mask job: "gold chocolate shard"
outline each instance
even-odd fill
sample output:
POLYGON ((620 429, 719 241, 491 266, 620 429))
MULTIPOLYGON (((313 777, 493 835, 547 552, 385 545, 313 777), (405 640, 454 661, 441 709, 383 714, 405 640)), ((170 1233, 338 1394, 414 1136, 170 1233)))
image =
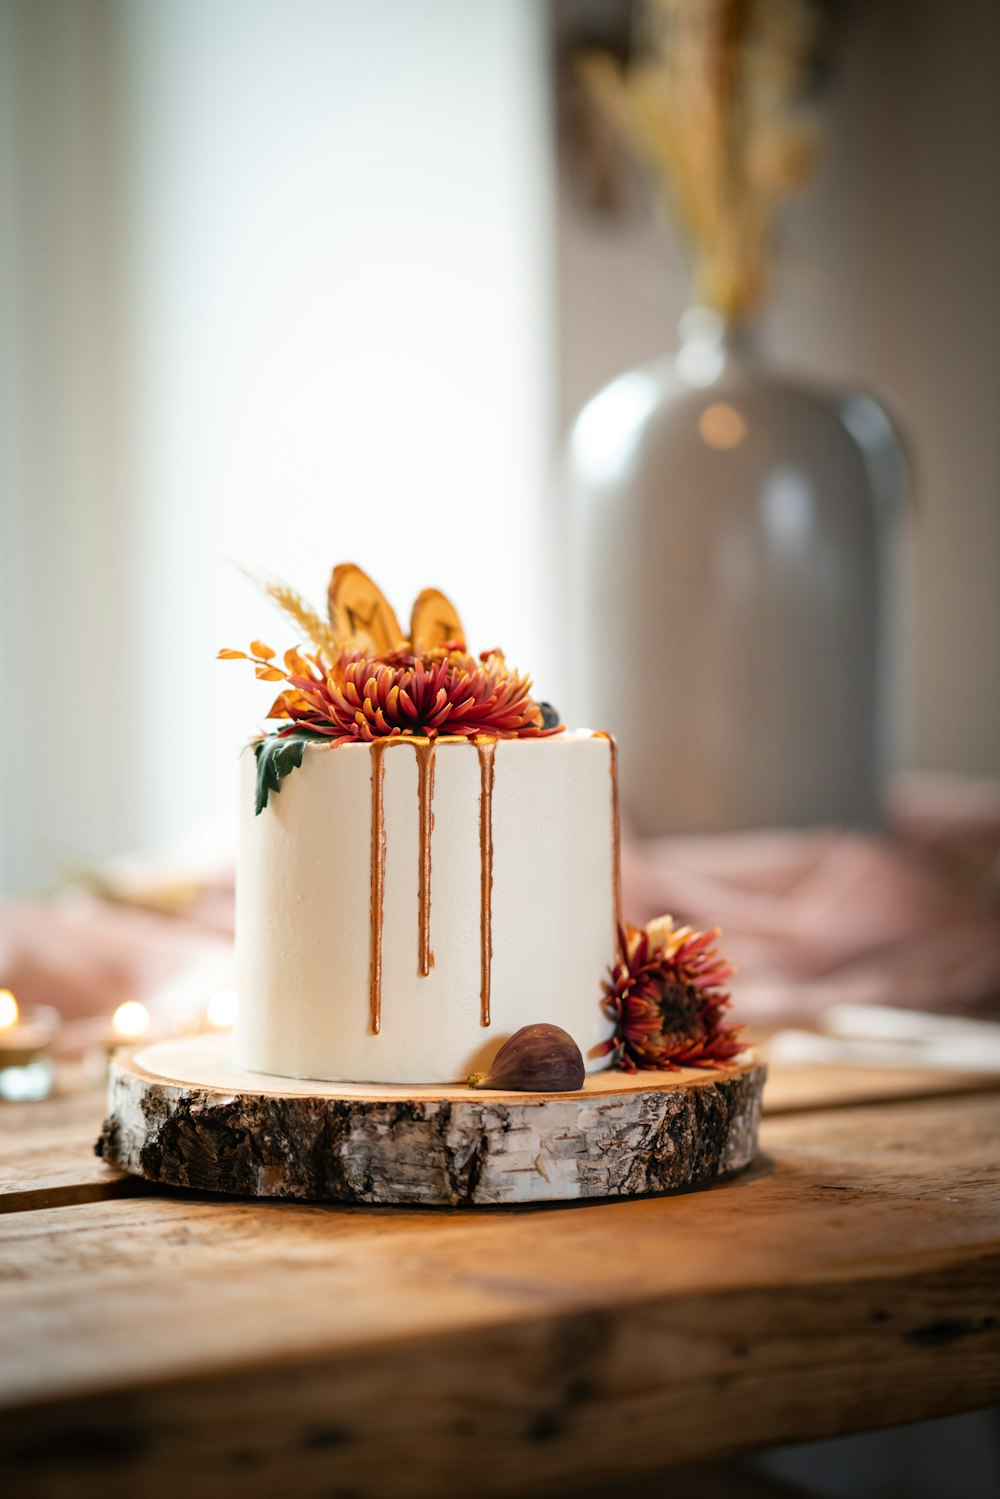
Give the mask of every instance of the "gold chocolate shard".
POLYGON ((375 655, 384 656, 405 645, 405 638, 392 608, 374 581, 355 564, 338 564, 333 570, 328 591, 330 622, 337 636, 349 646, 359 638, 371 643, 375 655))
POLYGON ((448 598, 439 590, 431 588, 422 590, 412 608, 410 627, 411 649, 414 654, 419 655, 450 642, 466 644, 463 626, 456 610, 448 598))

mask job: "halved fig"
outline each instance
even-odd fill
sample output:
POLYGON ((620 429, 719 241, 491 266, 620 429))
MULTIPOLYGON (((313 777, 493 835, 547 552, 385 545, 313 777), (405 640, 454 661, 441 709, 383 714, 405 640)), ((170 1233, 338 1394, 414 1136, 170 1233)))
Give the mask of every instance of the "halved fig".
POLYGON ((583 1087, 585 1072, 584 1060, 580 1048, 567 1031, 555 1025, 540 1023, 521 1027, 498 1050, 487 1073, 470 1075, 468 1082, 471 1087, 510 1091, 543 1092, 577 1091, 583 1087))

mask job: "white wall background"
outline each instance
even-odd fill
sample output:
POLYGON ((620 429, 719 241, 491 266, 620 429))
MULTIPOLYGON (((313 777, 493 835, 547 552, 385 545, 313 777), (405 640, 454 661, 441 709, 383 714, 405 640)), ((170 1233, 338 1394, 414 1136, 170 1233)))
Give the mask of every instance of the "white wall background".
POLYGON ((0 102, 3 326, 0 755, 4 810, 2 886, 42 886, 71 866, 133 847, 154 847, 233 804, 235 749, 266 706, 269 691, 238 665, 214 663, 214 650, 261 635, 276 645, 291 643, 284 624, 223 559, 270 568, 320 600, 332 562, 353 559, 371 570, 404 617, 417 590, 433 583, 454 594, 476 645, 500 644, 543 682, 549 665, 542 533, 553 412, 545 11, 532 0, 280 0, 2 0, 0 102))

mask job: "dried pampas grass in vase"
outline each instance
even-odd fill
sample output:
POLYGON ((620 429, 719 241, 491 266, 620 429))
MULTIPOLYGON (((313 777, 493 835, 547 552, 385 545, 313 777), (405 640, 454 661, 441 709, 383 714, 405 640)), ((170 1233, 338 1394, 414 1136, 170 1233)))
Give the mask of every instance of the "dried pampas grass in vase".
POLYGON ((817 158, 820 131, 813 86, 828 35, 826 10, 812 0, 648 0, 640 13, 635 56, 626 65, 601 50, 584 53, 578 60, 579 73, 595 102, 637 157, 650 169, 664 200, 672 208, 694 251, 696 298, 731 319, 744 319, 758 306, 765 287, 768 258, 780 209, 810 178, 817 158))
POLYGON ((756 351, 752 327, 771 282, 778 227, 787 201, 811 176, 821 140, 815 99, 831 38, 827 10, 811 0, 646 0, 630 56, 591 51, 577 60, 588 94, 647 169, 692 246, 697 308, 684 315, 679 352, 621 375, 585 405, 571 431, 567 466, 578 563, 574 570, 578 694, 572 716, 621 730, 620 781, 623 812, 639 834, 691 834, 766 826, 873 825, 879 821, 889 733, 886 628, 894 525, 908 477, 890 417, 868 392, 838 390, 771 370, 756 351), (644 701, 643 734, 628 733, 627 705, 644 701), (654 701, 647 686, 664 683, 654 701))

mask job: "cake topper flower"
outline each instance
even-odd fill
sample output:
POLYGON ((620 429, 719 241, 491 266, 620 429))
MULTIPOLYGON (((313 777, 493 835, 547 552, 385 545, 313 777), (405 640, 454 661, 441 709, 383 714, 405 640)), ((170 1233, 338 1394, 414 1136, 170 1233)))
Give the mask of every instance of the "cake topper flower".
POLYGON ((473 738, 481 733, 501 737, 525 737, 548 733, 542 708, 530 697, 531 680, 508 668, 500 651, 484 652, 478 661, 460 645, 446 645, 419 654, 403 649, 378 658, 365 651, 342 655, 329 668, 318 658, 297 655, 284 675, 290 686, 277 697, 268 717, 290 719, 293 724, 332 739, 334 744, 402 735, 431 738, 443 735, 473 738))
POLYGON ((353 563, 334 567, 328 592, 328 623, 291 590, 277 582, 264 585, 271 598, 293 619, 312 647, 287 649, 279 665, 274 650, 259 639, 247 651, 220 650, 219 658, 251 660, 259 680, 285 684, 266 716, 283 723, 255 743, 258 765, 257 811, 267 804, 268 791, 279 791, 282 777, 301 764, 304 745, 311 741, 330 747, 385 738, 491 737, 495 738, 538 737, 558 732, 562 727, 553 708, 532 698, 530 678, 508 667, 500 650, 484 651, 477 659, 468 651, 460 618, 448 599, 436 589, 423 590, 412 607, 409 636, 403 633, 393 610, 375 583, 353 563))
POLYGON ((650 923, 642 930, 629 926, 622 934, 621 953, 605 985, 604 1011, 615 1023, 615 1034, 602 1048, 613 1056, 613 1064, 631 1073, 642 1068, 672 1070, 682 1067, 715 1067, 728 1062, 744 1048, 738 1037, 742 1027, 724 1024, 731 997, 723 987, 734 972, 733 966, 717 954, 718 929, 701 933, 689 927, 676 927, 668 915, 650 923))

